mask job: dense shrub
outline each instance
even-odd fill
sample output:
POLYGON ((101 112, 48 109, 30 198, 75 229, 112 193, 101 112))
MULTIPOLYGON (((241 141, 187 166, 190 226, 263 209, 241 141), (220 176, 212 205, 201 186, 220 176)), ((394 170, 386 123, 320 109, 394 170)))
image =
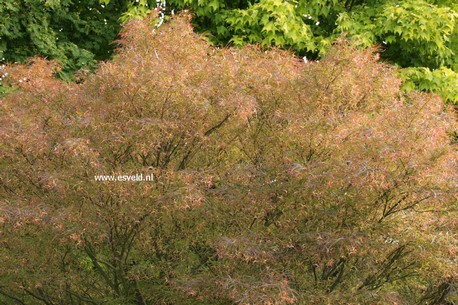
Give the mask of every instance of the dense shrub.
POLYGON ((0 302, 10 304, 414 304, 439 304, 456 299, 457 271, 457 149, 448 136, 456 130, 456 119, 436 96, 418 93, 402 94, 395 70, 377 61, 375 50, 355 51, 344 41, 338 42, 323 61, 304 64, 285 51, 262 52, 255 47, 221 49, 209 47, 191 28, 184 15, 154 31, 150 19, 132 21, 124 29, 116 58, 101 65, 94 75, 81 75, 79 84, 67 83, 51 78, 56 65, 37 57, 28 65, 9 66, 6 81, 16 90, 1 100, 0 210, 0 302), (95 175, 135 175, 153 175, 153 181, 96 181, 95 175))

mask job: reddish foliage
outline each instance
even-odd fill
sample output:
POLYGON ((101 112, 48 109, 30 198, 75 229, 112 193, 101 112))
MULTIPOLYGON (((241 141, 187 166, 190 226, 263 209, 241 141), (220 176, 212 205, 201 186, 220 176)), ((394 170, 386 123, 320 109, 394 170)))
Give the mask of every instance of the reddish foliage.
MULTIPOLYGON (((94 75, 83 76, 80 84, 68 84, 52 78, 54 64, 37 58, 29 66, 9 66, 9 82, 17 90, 1 100, 1 136, 0 187, 5 195, 0 204, 0 238, 5 247, 0 252, 4 267, 1 277, 0 300, 40 300, 45 303, 77 304, 115 302, 126 304, 190 304, 191 300, 216 304, 233 301, 243 304, 304 304, 380 302, 386 299, 409 305, 426 287, 426 281, 456 283, 456 214, 458 170, 457 152, 446 133, 458 128, 452 112, 435 96, 417 93, 406 96, 399 91, 400 82, 392 68, 377 61, 375 50, 355 51, 342 40, 323 61, 298 64, 291 54, 279 50, 264 52, 253 46, 240 49, 219 49, 208 46, 192 29, 184 16, 152 31, 153 20, 132 21, 124 30, 116 58, 101 65, 94 75), (95 175, 135 175, 153 175, 153 182, 95 181, 95 175)), ((435 295, 432 287, 425 296, 435 295)))

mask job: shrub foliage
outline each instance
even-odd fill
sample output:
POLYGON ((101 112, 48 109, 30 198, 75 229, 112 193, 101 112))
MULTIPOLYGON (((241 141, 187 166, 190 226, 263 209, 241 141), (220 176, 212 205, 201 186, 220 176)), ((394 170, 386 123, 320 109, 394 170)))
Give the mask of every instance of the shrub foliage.
POLYGON ((79 85, 51 78, 56 64, 36 57, 29 65, 8 65, 6 81, 15 90, 1 100, 0 212, 0 302, 10 304, 426 304, 438 304, 456 299, 457 271, 457 149, 449 134, 457 131, 456 119, 436 96, 417 93, 403 94, 394 69, 377 61, 375 50, 355 51, 344 41, 338 42, 320 62, 301 63, 288 52, 276 50, 265 52, 255 47, 220 49, 208 46, 202 38, 193 33, 186 16, 182 16, 153 31, 154 18, 129 22, 122 32, 119 51, 112 61, 101 64, 95 75, 80 75, 79 85), (137 175, 154 177, 153 181, 96 181, 95 175, 137 175))
MULTIPOLYGON (((447 102, 458 103, 458 96, 455 89, 449 83, 458 83, 458 4, 451 0, 406 0, 402 1, 384 0, 266 0, 244 1, 210 0, 169 0, 167 10, 192 8, 193 23, 198 31, 203 32, 210 41, 220 44, 244 45, 248 43, 258 43, 264 46, 277 46, 290 49, 309 58, 323 57, 334 41, 343 35, 352 39, 354 44, 364 48, 376 45, 383 46, 382 58, 408 70, 401 70, 402 76, 407 81, 406 90, 413 86, 417 89, 433 92, 441 95, 447 102)), ((152 10, 159 3, 165 5, 165 1, 145 0, 138 1, 130 0, 135 4, 127 10, 123 17, 141 16, 152 10)))

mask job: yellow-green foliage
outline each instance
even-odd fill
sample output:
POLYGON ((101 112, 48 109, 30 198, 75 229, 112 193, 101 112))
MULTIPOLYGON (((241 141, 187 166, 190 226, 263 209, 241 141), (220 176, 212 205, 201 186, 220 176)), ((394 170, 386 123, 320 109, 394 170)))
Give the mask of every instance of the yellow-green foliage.
POLYGON ((81 75, 78 85, 53 79, 54 63, 37 58, 28 65, 7 66, 6 82, 16 90, 1 99, 0 212, 0 303, 11 304, 431 304, 453 300, 457 282, 457 151, 448 134, 457 128, 453 114, 433 95, 414 93, 405 96, 399 89, 401 82, 393 69, 377 61, 375 50, 355 51, 344 40, 335 45, 324 60, 305 64, 283 50, 265 52, 251 46, 240 49, 215 49, 194 33, 185 15, 156 29, 153 19, 131 21, 123 30, 118 52, 113 60, 102 64, 94 75, 81 75), (153 181, 96 181, 95 175, 136 175, 153 175, 153 181))
POLYGON ((446 101, 453 103, 458 107, 458 74, 452 70, 444 67, 435 70, 431 70, 427 68, 415 68, 407 68, 400 70, 400 76, 404 80, 402 88, 408 92, 417 88, 420 90, 437 93, 446 101))

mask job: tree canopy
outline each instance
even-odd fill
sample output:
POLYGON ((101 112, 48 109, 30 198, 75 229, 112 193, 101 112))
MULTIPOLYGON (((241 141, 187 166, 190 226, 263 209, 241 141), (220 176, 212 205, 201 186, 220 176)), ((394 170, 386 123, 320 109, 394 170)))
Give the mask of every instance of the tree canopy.
POLYGON ((403 93, 395 68, 379 61, 375 49, 357 50, 344 40, 337 41, 319 62, 300 63, 292 53, 279 50, 264 51, 254 46, 223 49, 209 46, 202 37, 194 33, 186 14, 156 29, 153 17, 129 22, 121 33, 121 47, 112 60, 101 64, 94 74, 81 75, 78 83, 69 83, 52 77, 56 64, 37 57, 27 65, 7 65, 5 82, 16 89, 0 101, 0 157, 0 203, 0 304, 152 304, 441 304, 456 302, 457 272, 457 144, 449 135, 457 130, 456 116, 438 97, 420 92, 403 93), (126 181, 125 175, 150 175, 150 181, 126 181))
POLYGON ((119 17, 126 9, 125 1, 119 0, 113 0, 103 5, 97 0, 89 0, 85 1, 73 0, 0 0, 0 62, 23 62, 32 56, 39 55, 49 59, 59 59, 62 69, 59 73, 61 77, 70 78, 73 72, 82 68, 89 69, 94 68, 97 60, 110 59, 113 48, 113 43, 120 29, 119 17))

